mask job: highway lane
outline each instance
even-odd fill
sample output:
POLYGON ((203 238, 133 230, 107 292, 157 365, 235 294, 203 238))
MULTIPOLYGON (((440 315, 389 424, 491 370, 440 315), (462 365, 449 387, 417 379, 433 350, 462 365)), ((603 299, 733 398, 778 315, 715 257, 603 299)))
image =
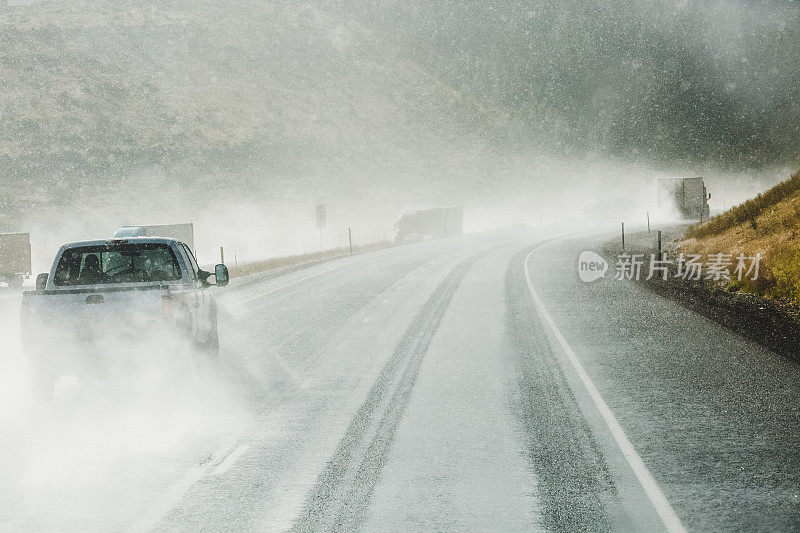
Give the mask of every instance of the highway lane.
MULTIPOLYGON (((322 347, 322 368, 306 367, 324 380, 325 386, 315 387, 302 409, 296 406, 301 393, 295 390, 286 403, 296 410, 278 416, 289 428, 277 442, 272 434, 249 444, 245 457, 224 476, 199 485, 159 523, 164 529, 189 524, 190 528, 213 522, 243 528, 333 530, 483 529, 496 525, 505 530, 551 529, 661 527, 661 522, 632 474, 623 475, 621 496, 607 472, 611 491, 586 482, 585 465, 607 470, 603 453, 587 460, 585 448, 598 448, 578 405, 566 405, 559 413, 532 429, 519 402, 532 389, 553 388, 551 375, 536 384, 521 378, 520 361, 530 356, 514 349, 509 328, 533 329, 530 311, 522 324, 510 323, 506 282, 513 256, 533 242, 542 244, 553 232, 518 237, 499 244, 495 238, 473 250, 463 250, 432 270, 430 265, 395 287, 403 296, 383 297, 360 310, 357 321, 336 326, 335 341, 322 347), (550 433, 547 447, 558 448, 559 460, 543 469, 561 485, 554 493, 542 492, 536 464, 528 448, 530 433, 550 433), (562 520, 552 521, 553 505, 561 508, 562 520), (392 301, 404 304, 403 310, 386 305, 392 301), (564 445, 583 440, 575 450, 564 445), (333 393, 339 402, 326 399, 333 393)), ((285 298, 298 298, 292 291, 285 298)))
POLYGON ((217 494, 225 480, 197 487, 198 495, 190 495, 165 517, 164 524, 198 525, 219 520, 238 528, 267 524, 276 529, 290 528, 305 508, 312 508, 321 497, 317 480, 332 457, 341 459, 342 469, 354 475, 347 459, 349 442, 355 447, 364 447, 373 432, 370 428, 376 415, 385 413, 407 358, 425 353, 414 349, 404 350, 397 347, 420 342, 416 334, 430 326, 425 310, 446 308, 446 302, 437 306, 430 301, 463 263, 501 243, 529 238, 515 235, 501 235, 414 245, 389 252, 375 265, 353 264, 308 280, 305 286, 293 285, 261 302, 247 302, 248 307, 257 304, 256 311, 243 319, 254 321, 253 329, 271 339, 282 339, 275 348, 281 355, 281 363, 275 365, 277 376, 289 366, 282 383, 270 389, 284 388, 283 402, 271 402, 270 414, 280 407, 281 438, 276 440, 270 436, 256 439, 247 455, 228 474, 245 491, 232 490, 231 498, 210 507, 206 503, 217 494), (379 282, 371 296, 364 295, 364 276, 370 276, 370 269, 395 272, 379 282), (280 312, 289 305, 309 306, 297 313, 280 312), (308 492, 313 492, 312 503, 305 503, 308 492), (396 269, 395 262, 401 267, 399 278, 396 269), (265 305, 274 313, 262 312, 265 305))
MULTIPOLYGON (((543 248, 531 256, 530 265, 534 284, 553 319, 584 366, 684 525, 693 530, 796 531, 800 520, 800 369, 797 364, 750 342, 711 321, 653 293, 635 283, 606 280, 587 285, 578 280, 573 266, 579 252, 588 249, 600 250, 602 238, 594 237, 559 242, 543 248)), ((601 449, 618 448, 608 438, 595 408, 585 397, 585 388, 575 383, 574 372, 561 356, 559 363, 585 413, 585 419, 593 424, 601 449)), ((626 466, 609 454, 608 465, 624 472, 626 466)))
MULTIPOLYGON (((336 393, 343 398, 331 398, 327 391, 351 382, 367 384, 381 357, 402 333, 392 321, 413 315, 454 259, 496 242, 496 236, 467 237, 424 243, 329 262, 278 276, 265 275, 232 282, 229 290, 221 291, 222 368, 187 368, 185 360, 176 364, 146 346, 133 355, 142 359, 129 376, 107 383, 59 383, 55 406, 36 406, 22 388, 25 367, 18 341, 18 305, 3 306, 1 319, 10 335, 3 338, 4 384, 13 384, 17 392, 3 405, 2 460, 0 466, 8 481, 0 487, 0 524, 13 528, 80 529, 87 523, 119 529, 150 526, 173 508, 187 490, 203 486, 205 475, 219 475, 230 453, 241 454, 240 441, 255 440, 250 452, 257 450, 261 435, 284 431, 292 411, 306 416, 306 409, 330 401, 355 403, 346 387, 336 393), (354 342, 364 344, 363 356, 353 357, 354 342)), ((314 438, 331 439, 336 432, 325 425, 347 421, 346 412, 337 412, 297 448, 302 463, 304 451, 313 457, 314 438)), ((241 519, 259 511, 256 504, 241 519)), ((131 370, 123 365, 120 374, 131 370)))
MULTIPOLYGON (((599 249, 606 238, 602 233, 558 239, 575 232, 567 227, 510 231, 420 243, 327 262, 277 276, 263 275, 235 281, 221 295, 222 368, 202 368, 191 384, 159 399, 168 402, 188 396, 198 409, 165 405, 175 424, 188 417, 203 421, 148 450, 147 444, 163 426, 149 427, 141 445, 106 458, 96 476, 78 483, 59 482, 0 491, 0 525, 46 529, 208 529, 409 531, 414 530, 704 530, 789 530, 798 528, 800 372, 796 365, 633 283, 606 280, 587 285, 576 278, 575 261, 581 249, 599 249), (55 503, 67 490, 70 506, 55 503)), ((42 421, 73 420, 82 404, 67 390, 51 411, 31 410, 42 421)), ((22 446, 60 432, 30 432, 11 446, 19 466, 5 470, 30 481, 30 460, 22 446)), ((94 429, 95 451, 120 444, 112 426, 109 437, 94 429)), ((152 412, 118 402, 113 406, 149 416, 152 412)), ((122 415, 120 425, 127 426, 136 418, 122 415)), ((98 420, 107 423, 113 408, 98 420)))

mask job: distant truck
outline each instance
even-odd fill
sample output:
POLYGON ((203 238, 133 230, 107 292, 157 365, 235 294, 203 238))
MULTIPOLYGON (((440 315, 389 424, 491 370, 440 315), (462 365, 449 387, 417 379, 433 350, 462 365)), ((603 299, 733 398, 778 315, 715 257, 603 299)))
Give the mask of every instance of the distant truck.
POLYGON ((30 233, 15 233, 13 234, 0 234, 0 282, 5 282, 11 287, 18 287, 22 285, 23 280, 29 278, 32 270, 31 265, 31 254, 30 233))
POLYGON ((433 208, 403 211, 396 222, 394 230, 394 242, 399 243, 411 240, 421 240, 431 238, 444 237, 463 234, 463 207, 437 207, 433 208))
POLYGON ((674 207, 681 216, 688 219, 697 219, 701 220, 708 219, 710 212, 708 201, 712 195, 708 194, 702 177, 693 177, 691 178, 658 178, 657 183, 657 202, 659 209, 667 210, 674 207))
POLYGON ((158 237, 174 239, 187 244, 194 253, 195 249, 193 223, 184 223, 186 224, 156 225, 124 226, 116 230, 113 238, 150 237, 158 237))

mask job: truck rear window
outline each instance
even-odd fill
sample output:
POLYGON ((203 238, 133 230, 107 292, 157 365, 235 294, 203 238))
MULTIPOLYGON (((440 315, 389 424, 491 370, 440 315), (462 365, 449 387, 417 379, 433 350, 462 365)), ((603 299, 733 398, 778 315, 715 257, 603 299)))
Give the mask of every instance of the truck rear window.
POLYGON ((70 248, 64 251, 56 269, 54 283, 58 286, 170 281, 181 279, 181 270, 175 255, 169 245, 158 243, 127 243, 70 248))

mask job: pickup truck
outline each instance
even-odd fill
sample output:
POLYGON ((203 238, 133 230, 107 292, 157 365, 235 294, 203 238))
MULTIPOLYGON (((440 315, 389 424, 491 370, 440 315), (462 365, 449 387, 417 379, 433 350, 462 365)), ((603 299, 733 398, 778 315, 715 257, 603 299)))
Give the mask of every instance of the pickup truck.
POLYGON ((228 271, 224 264, 216 265, 214 273, 201 270, 188 245, 174 239, 147 237, 135 238, 87 241, 65 244, 59 249, 49 273, 40 274, 36 281, 36 290, 23 293, 21 309, 22 343, 35 375, 36 384, 50 394, 58 377, 87 362, 82 360, 83 348, 100 339, 151 338, 161 334, 168 340, 186 340, 215 358, 218 352, 217 306, 209 289, 212 285, 222 287, 228 284, 228 271))

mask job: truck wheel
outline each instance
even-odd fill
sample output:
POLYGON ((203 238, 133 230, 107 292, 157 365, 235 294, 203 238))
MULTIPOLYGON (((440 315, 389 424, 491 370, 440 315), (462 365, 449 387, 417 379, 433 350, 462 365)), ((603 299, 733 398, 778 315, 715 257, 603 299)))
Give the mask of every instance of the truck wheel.
POLYGON ((218 360, 219 356, 219 339, 216 322, 214 325, 206 338, 201 342, 200 347, 203 352, 212 360, 218 360))
POLYGON ((218 310, 215 302, 213 305, 211 317, 211 329, 207 341, 206 350, 210 358, 219 361, 219 346, 218 323, 218 310))
POLYGON ((210 357, 214 359, 219 359, 219 348, 220 350, 218 333, 216 325, 209 337, 206 349, 210 357))

